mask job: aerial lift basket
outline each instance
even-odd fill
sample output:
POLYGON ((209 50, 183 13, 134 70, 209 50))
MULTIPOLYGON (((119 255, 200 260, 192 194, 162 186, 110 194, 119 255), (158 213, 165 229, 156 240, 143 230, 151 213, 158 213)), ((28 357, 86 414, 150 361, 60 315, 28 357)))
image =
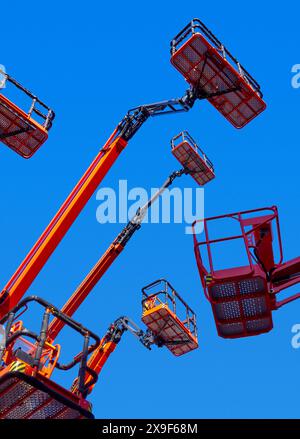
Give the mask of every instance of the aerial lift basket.
POLYGON ((30 99, 30 107, 28 113, 17 106, 0 92, 0 141, 24 158, 30 158, 48 138, 48 132, 52 126, 52 123, 55 116, 52 110, 35 96, 10 76, 1 71, 0 74, 6 78, 7 83, 14 85, 18 89, 26 96, 30 99))
POLYGON ((78 398, 55 383, 49 380, 45 383, 40 379, 35 378, 22 372, 13 371, 11 372, 5 372, 5 376, 0 379, 0 396, 1 394, 0 408, 1 412, 0 419, 86 419, 93 418, 92 414, 87 408, 85 409, 80 406, 78 398))
POLYGON ((1 320, 1 324, 5 325, 6 333, 6 342, 4 348, 0 349, 0 361, 2 358, 2 365, 0 369, 0 419, 80 419, 93 418, 90 404, 85 398, 88 391, 84 384, 86 374, 90 375, 93 383, 97 381, 97 376, 87 367, 87 357, 100 345, 100 339, 90 331, 64 314, 47 302, 35 296, 30 296, 21 302, 6 316, 1 320), (60 364, 58 360, 60 355, 60 346, 51 344, 47 339, 48 323, 51 315, 63 320, 65 324, 82 336, 84 340, 82 351, 67 364, 60 364), (24 327, 23 321, 16 321, 26 310, 30 302, 36 302, 44 308, 44 313, 40 333, 36 333, 24 327), (76 364, 80 364, 78 378, 80 385, 76 393, 64 388, 49 378, 55 369, 65 371, 72 369, 76 364), (91 339, 95 340, 93 344, 89 343, 91 339))
POLYGON ((176 356, 180 356, 198 348, 198 343, 196 323, 196 318, 195 314, 179 295, 168 281, 162 279, 154 282, 146 286, 142 289, 143 296, 142 305, 143 308, 142 321, 155 336, 176 356))
POLYGON ((262 98, 262 94, 258 83, 226 48, 199 19, 194 19, 171 41, 171 61, 174 66, 184 77, 191 86, 197 89, 199 97, 206 97, 209 101, 231 124, 237 128, 242 128, 248 123, 265 110, 266 105, 262 98))
POLYGON ((172 153, 187 171, 201 187, 210 181, 215 178, 214 168, 212 163, 206 155, 187 131, 184 131, 172 138, 171 143, 172 153))
MULTIPOLYGON (((276 294, 300 282, 300 257, 283 263, 283 254, 277 207, 273 206, 269 208, 262 208, 205 219, 194 223, 194 242, 196 259, 203 287, 207 298, 211 304, 218 333, 223 338, 235 338, 258 335, 269 331, 273 328, 272 311, 299 298, 299 293, 280 301, 276 301, 276 294), (221 247, 226 243, 232 245, 240 240, 248 265, 216 270, 214 264, 215 246, 221 247), (221 222, 225 220, 238 224, 239 233, 231 236, 211 237, 212 223, 221 222), (205 240, 199 243, 196 232, 196 226, 200 221, 204 226, 205 240), (206 248, 205 256, 208 266, 204 262, 204 252, 200 253, 200 248, 206 248)), ((236 251, 231 247, 231 256, 236 251)))

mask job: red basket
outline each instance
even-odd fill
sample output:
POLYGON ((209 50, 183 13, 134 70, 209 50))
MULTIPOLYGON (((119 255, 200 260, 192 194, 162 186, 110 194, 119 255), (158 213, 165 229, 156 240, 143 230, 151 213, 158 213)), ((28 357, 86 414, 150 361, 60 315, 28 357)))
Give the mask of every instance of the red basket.
MULTIPOLYGON (((197 264, 203 288, 207 298, 211 304, 218 333, 223 338, 237 338, 262 334, 273 329, 272 312, 293 301, 300 298, 300 294, 295 294, 280 301, 276 301, 276 295, 282 291, 299 283, 300 279, 300 257, 287 262, 283 263, 283 254, 277 207, 269 207, 219 216, 197 221, 193 224, 194 234, 194 247, 197 264), (248 265, 216 270, 212 250, 214 245, 228 244, 241 240, 248 261, 248 265), (225 220, 237 225, 239 233, 229 236, 227 230, 230 224, 226 224, 226 236, 210 237, 211 223, 225 220), (197 231, 199 223, 203 223, 205 237, 204 241, 198 241, 196 230, 197 231), (206 252, 199 252, 200 248, 204 248, 206 252), (207 265, 204 261, 204 253, 207 259, 207 265)), ((235 250, 231 249, 231 255, 235 254, 235 250)))
POLYGON ((196 88, 200 97, 207 97, 208 101, 236 128, 242 128, 265 110, 266 105, 262 98, 259 85, 254 79, 239 63, 231 54, 206 27, 200 20, 194 19, 172 42, 172 53, 171 62, 178 71, 182 74, 189 84, 196 88))
POLYGON ((22 110, 16 106, 4 96, 0 94, 0 140, 6 145, 24 158, 30 158, 42 145, 48 139, 48 134, 45 128, 31 118, 22 110))
POLYGON ((200 149, 188 132, 184 131, 179 134, 172 139, 171 143, 172 149, 172 153, 181 164, 200 186, 203 186, 215 178, 214 168, 212 163, 207 157, 204 152, 200 149))

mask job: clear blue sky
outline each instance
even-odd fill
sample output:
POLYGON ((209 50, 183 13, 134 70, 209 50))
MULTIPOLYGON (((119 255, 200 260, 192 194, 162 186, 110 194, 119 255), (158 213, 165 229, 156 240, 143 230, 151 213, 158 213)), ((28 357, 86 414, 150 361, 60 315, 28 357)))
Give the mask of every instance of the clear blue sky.
MULTIPOLYGON (((299 255, 299 113, 300 91, 291 87, 291 66, 299 62, 299 2, 293 1, 280 5, 253 0, 249 5, 234 0, 230 2, 171 1, 133 2, 52 2, 48 5, 37 1, 1 5, 1 62, 9 73, 35 92, 55 109, 57 117, 49 140, 31 160, 25 161, 3 146, 0 150, 1 171, 0 176, 1 198, 0 235, 2 251, 0 281, 4 285, 54 214, 128 108, 136 105, 182 95, 186 86, 182 77, 169 63, 169 40, 193 17, 200 17, 241 61, 261 84, 268 107, 267 111, 243 130, 236 130, 207 103, 197 104, 191 113, 148 121, 137 135, 104 181, 105 186, 117 187, 118 179, 128 179, 129 187, 142 186, 148 188, 159 185, 177 164, 169 151, 169 139, 182 129, 188 129, 215 163, 217 179, 206 188, 206 216, 274 204, 279 205, 285 255, 287 259, 299 255)), ((274 314, 275 329, 267 335, 242 340, 228 341, 217 337, 210 306, 204 299, 194 259, 191 236, 184 235, 184 225, 146 225, 139 232, 76 315, 77 319, 101 335, 116 317, 127 314, 139 323, 141 290, 143 285, 161 276, 168 278, 197 312, 200 347, 198 351, 177 359, 166 350, 147 351, 127 334, 106 366, 91 398, 96 417, 193 417, 197 418, 232 417, 299 417, 299 376, 300 352, 291 348, 291 326, 300 322, 300 303, 295 303, 274 314)), ((82 214, 30 289, 30 293, 36 293, 60 307, 123 226, 117 225, 99 225, 96 221, 97 200, 94 196, 82 214)), ((67 334, 67 353, 75 352, 81 348, 67 334)), ((197 187, 188 177, 178 185, 197 187)), ((63 377, 61 382, 67 385, 69 381, 63 377)))

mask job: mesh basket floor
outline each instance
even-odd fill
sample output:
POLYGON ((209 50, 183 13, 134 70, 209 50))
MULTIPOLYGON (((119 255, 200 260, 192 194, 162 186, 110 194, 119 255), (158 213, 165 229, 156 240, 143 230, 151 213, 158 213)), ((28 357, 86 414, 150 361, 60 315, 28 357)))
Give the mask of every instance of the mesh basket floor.
POLYGON ((215 176, 212 170, 205 162, 195 150, 188 142, 183 142, 172 150, 172 153, 182 165, 190 171, 190 174, 201 187, 213 179, 215 176))
POLYGON ((209 288, 209 293, 219 335, 225 338, 236 338, 261 334, 269 331, 273 328, 272 313, 264 279, 257 277, 222 283, 218 283, 209 288))
POLYGON ((29 119, 27 115, 20 110, 20 111, 7 99, 0 95, 0 138, 1 142, 23 157, 27 158, 31 157, 48 138, 48 133, 41 128, 29 119))
POLYGON ((84 410, 61 395, 56 394, 53 390, 47 389, 47 387, 34 378, 20 373, 9 373, 0 379, 0 419, 71 419, 92 418, 92 414, 84 410))
POLYGON ((169 310, 169 309, 163 306, 159 306, 147 312, 143 315, 142 320, 145 324, 155 335, 160 337, 165 342, 167 342, 166 346, 176 357, 187 353, 199 347, 195 339, 188 330, 181 323, 169 310), (172 344, 172 342, 182 341, 182 344, 172 344))
POLYGON ((236 89, 238 90, 221 95, 209 98, 208 99, 211 104, 232 124, 237 128, 242 128, 267 108, 265 103, 258 94, 248 83, 244 77, 240 75, 222 55, 200 34, 196 33, 173 55, 171 61, 174 66, 185 78, 189 83, 206 94, 218 93, 236 89))

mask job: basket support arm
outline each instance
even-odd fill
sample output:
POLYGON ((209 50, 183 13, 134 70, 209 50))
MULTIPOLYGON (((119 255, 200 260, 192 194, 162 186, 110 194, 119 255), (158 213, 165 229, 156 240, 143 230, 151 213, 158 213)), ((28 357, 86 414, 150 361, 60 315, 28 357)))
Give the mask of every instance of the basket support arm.
MULTIPOLYGON (((139 209, 131 221, 126 225, 106 251, 97 263, 78 287, 70 298, 62 308, 62 312, 71 317, 77 310, 106 272, 117 258, 136 231, 140 229, 143 220, 148 210, 157 199, 173 182, 176 178, 181 176, 186 172, 183 168, 182 170, 173 172, 168 178, 163 185, 144 206, 139 209)), ((64 326, 64 322, 61 320, 56 318, 50 323, 48 335, 52 341, 56 338, 64 326)))

